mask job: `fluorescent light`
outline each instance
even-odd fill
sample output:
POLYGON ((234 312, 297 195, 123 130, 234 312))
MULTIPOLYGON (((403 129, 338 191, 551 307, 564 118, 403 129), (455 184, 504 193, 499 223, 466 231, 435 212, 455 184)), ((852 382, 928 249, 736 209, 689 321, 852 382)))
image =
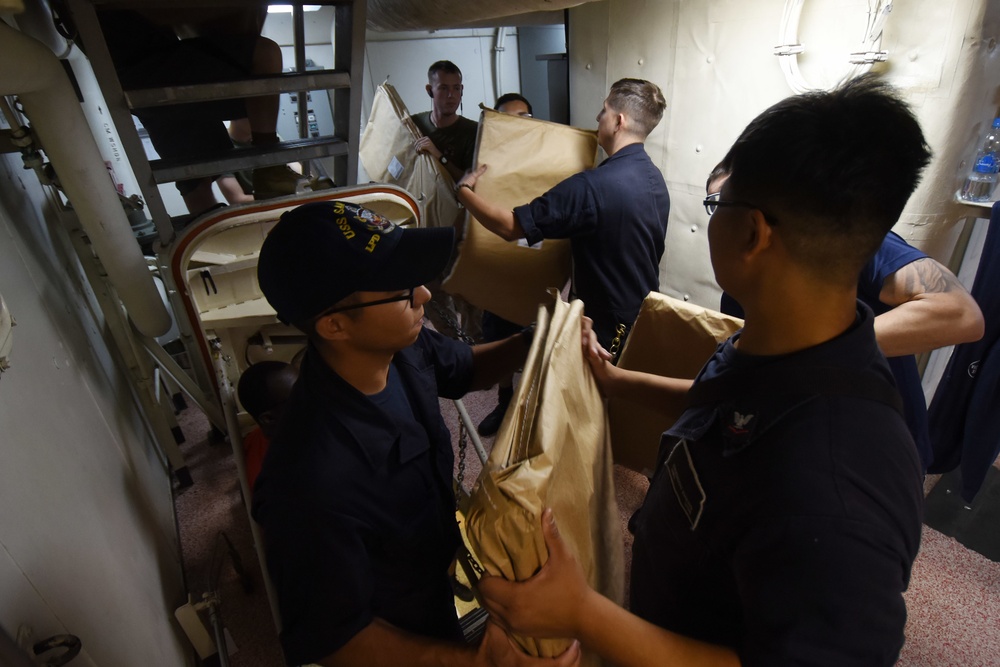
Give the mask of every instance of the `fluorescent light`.
MULTIPOLYGON (((267 13, 292 13, 293 10, 292 5, 268 5, 267 13)), ((317 11, 321 9, 322 5, 303 5, 303 11, 317 11)))

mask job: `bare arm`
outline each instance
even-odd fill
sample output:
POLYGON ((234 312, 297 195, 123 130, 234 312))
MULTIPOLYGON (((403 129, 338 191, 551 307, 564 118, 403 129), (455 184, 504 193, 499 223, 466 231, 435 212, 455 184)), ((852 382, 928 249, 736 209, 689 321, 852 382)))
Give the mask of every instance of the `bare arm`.
MULTIPOLYGON (((441 158, 443 154, 436 146, 430 138, 426 137, 421 137, 414 141, 414 147, 417 153, 425 153, 440 163, 441 158)), ((450 161, 441 165, 451 177, 455 183, 463 176, 463 171, 456 165, 450 161)))
POLYGON ((592 370, 601 392, 607 397, 629 401, 655 410, 672 414, 681 414, 685 406, 686 395, 694 380, 668 377, 638 371, 628 370, 617 367, 610 363, 611 355, 601 347, 590 327, 585 325, 583 336, 584 355, 592 370))
POLYGON ((511 210, 505 209, 492 203, 475 193, 474 188, 479 178, 487 169, 487 165, 482 165, 477 169, 466 174, 457 182, 457 198, 485 228, 508 241, 520 239, 525 236, 523 230, 511 210))
POLYGON ((886 279, 879 296, 881 302, 894 308, 875 318, 875 330, 877 341, 884 354, 890 357, 921 353, 949 345, 978 340, 984 334, 984 320, 977 303, 949 270, 931 258, 922 258, 904 266, 886 279))
POLYGON ((473 378, 470 385, 470 391, 486 389, 503 379, 508 378, 511 374, 522 366, 526 358, 530 345, 526 337, 519 333, 501 340, 472 346, 473 360, 473 378))
POLYGON ((380 619, 376 619, 335 653, 318 662, 324 667, 355 667, 362 664, 371 667, 396 667, 403 665, 418 667, 574 667, 579 664, 580 653, 578 644, 573 645, 559 657, 551 659, 533 658, 527 656, 516 647, 498 626, 488 622, 483 642, 478 648, 445 642, 407 633, 380 619))
POLYGON ((591 589, 587 584, 582 568, 569 552, 559 533, 551 510, 546 510, 542 518, 542 528, 549 554, 548 561, 536 575, 524 582, 514 583, 495 577, 484 577, 479 585, 487 609, 496 620, 507 629, 530 636, 545 637, 575 637, 587 648, 620 667, 648 667, 666 665, 737 667, 740 663, 737 655, 731 649, 702 642, 668 631, 637 617, 591 589))

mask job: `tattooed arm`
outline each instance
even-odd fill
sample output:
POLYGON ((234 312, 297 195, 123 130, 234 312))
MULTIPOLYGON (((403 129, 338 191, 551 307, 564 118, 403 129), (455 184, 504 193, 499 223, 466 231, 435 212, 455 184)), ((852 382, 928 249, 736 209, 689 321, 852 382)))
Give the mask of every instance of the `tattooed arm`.
POLYGON ((983 316, 976 302, 949 270, 931 258, 921 258, 901 268, 886 279, 879 295, 879 300, 894 309, 875 318, 875 331, 878 344, 886 356, 898 356, 923 353, 944 346, 977 340, 982 337, 984 330, 983 316))

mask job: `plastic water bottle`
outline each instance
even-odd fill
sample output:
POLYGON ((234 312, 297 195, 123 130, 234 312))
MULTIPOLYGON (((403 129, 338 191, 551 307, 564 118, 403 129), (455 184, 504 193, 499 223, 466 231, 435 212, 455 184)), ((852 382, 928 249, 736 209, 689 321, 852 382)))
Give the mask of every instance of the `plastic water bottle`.
POLYGON ((986 202, 991 200, 998 181, 998 172, 1000 172, 1000 117, 993 120, 992 126, 985 136, 977 153, 974 165, 964 182, 959 196, 964 200, 976 202, 986 202))

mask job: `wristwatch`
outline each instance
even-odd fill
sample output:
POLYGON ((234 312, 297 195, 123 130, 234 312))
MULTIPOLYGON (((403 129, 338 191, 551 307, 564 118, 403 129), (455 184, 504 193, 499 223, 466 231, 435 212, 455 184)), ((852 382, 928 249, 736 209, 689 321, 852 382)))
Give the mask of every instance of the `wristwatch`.
POLYGON ((448 158, 444 155, 442 154, 439 159, 440 164, 445 165, 449 164, 448 163, 448 158))

